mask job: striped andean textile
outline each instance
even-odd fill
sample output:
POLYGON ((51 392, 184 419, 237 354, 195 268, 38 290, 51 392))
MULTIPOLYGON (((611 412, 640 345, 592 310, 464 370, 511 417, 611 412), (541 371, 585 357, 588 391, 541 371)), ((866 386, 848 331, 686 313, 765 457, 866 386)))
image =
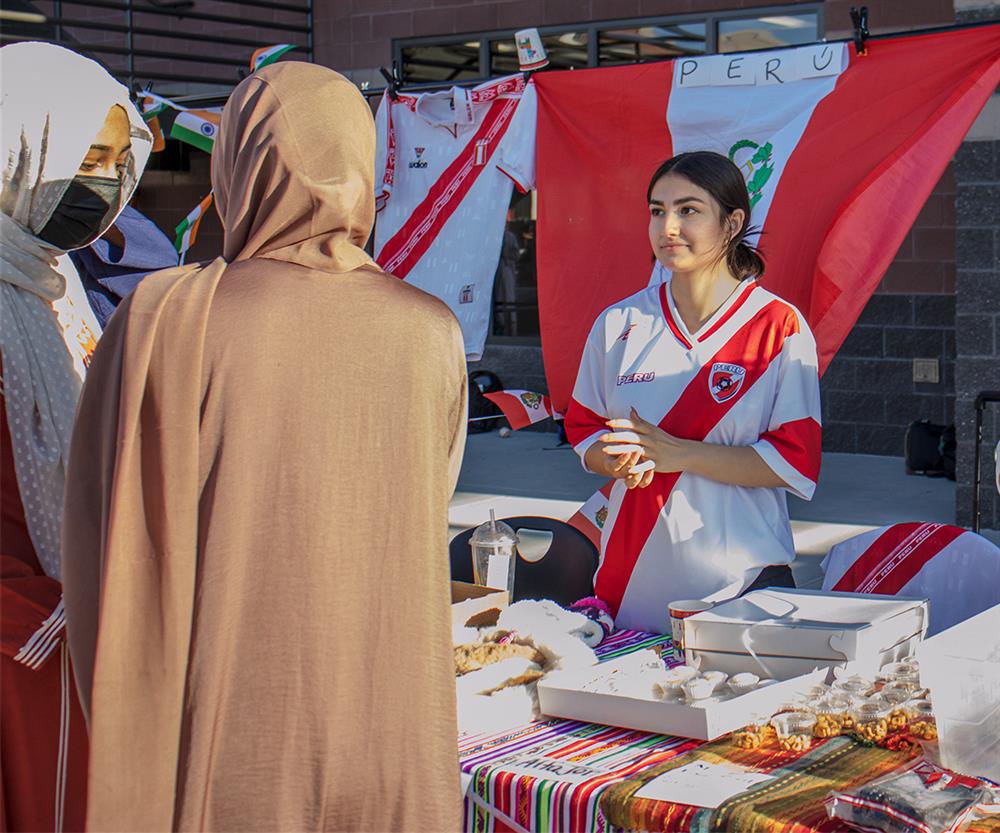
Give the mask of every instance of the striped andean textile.
POLYGON ((842 823, 827 817, 823 801, 831 792, 848 790, 887 774, 919 754, 917 748, 904 752, 864 746, 846 736, 816 742, 808 752, 783 752, 775 747, 753 750, 739 750, 726 738, 705 744, 681 759, 670 760, 620 782, 604 792, 601 799, 601 810, 608 822, 616 827, 634 830, 691 833, 698 831, 730 831, 734 833, 831 833, 844 830, 842 823), (697 760, 718 764, 737 764, 773 774, 775 778, 733 797, 715 809, 636 798, 635 794, 645 784, 663 773, 697 760))
MULTIPOLYGON (((460 738, 459 747, 463 783, 471 783, 465 795, 465 830, 469 833, 546 833, 550 831, 572 831, 576 833, 603 833, 610 828, 600 810, 601 796, 612 785, 699 746, 702 742, 575 721, 556 719, 534 723, 498 734, 466 735, 460 738)), ((615 632, 595 650, 602 662, 644 648, 671 645, 668 636, 627 630, 615 632)), ((678 664, 676 659, 668 656, 669 664, 678 664)))

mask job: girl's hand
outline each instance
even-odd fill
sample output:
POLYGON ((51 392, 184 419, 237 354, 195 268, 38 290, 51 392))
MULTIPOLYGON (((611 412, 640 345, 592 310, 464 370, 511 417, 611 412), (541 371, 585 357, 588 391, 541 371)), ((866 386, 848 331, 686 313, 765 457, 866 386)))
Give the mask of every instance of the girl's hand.
MULTIPOLYGON (((640 484, 644 471, 632 473, 633 467, 640 465, 641 451, 637 448, 632 451, 622 450, 619 444, 609 444, 598 441, 592 444, 586 453, 585 460, 588 469, 598 474, 615 479, 623 479, 629 488, 633 488, 640 484), (610 454, 608 449, 613 445, 615 452, 610 454)), ((652 480, 652 468, 650 467, 648 480, 652 480)))
MULTIPOLYGON (((629 419, 611 419, 606 423, 614 432, 600 436, 599 441, 605 444, 604 453, 614 456, 627 456, 631 459, 636 451, 641 452, 641 460, 653 462, 653 469, 643 473, 637 485, 646 486, 651 482, 653 471, 660 473, 678 472, 685 470, 685 460, 690 442, 673 436, 664 431, 656 425, 642 419, 633 406, 629 419)), ((634 469, 636 464, 632 464, 629 469, 634 469)))

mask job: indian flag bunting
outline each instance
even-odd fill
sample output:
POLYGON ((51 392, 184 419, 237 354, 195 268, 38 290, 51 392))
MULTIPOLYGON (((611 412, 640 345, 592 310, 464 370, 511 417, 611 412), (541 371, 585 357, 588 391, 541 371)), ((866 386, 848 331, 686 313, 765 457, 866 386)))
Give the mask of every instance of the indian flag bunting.
POLYGON ((539 393, 523 390, 506 390, 498 392, 488 393, 483 395, 499 407, 508 421, 512 430, 517 430, 551 417, 555 416, 549 397, 539 393))
POLYGON ((213 201, 213 195, 211 191, 185 218, 175 229, 176 236, 174 245, 180 256, 179 263, 184 265, 186 253, 195 241, 200 223, 213 201))
POLYGON ((221 109, 188 109, 179 112, 170 130, 170 136, 199 148, 207 153, 211 153, 221 120, 221 109))
POLYGON ((265 66, 273 63, 279 60, 283 55, 297 47, 291 44, 279 44, 271 46, 259 48, 253 52, 250 63, 250 70, 254 72, 265 66))
MULTIPOLYGON (((183 111, 189 108, 181 105, 168 98, 159 95, 149 90, 144 90, 141 95, 140 99, 144 108, 149 107, 158 107, 158 113, 168 108, 178 111, 183 111)), ((147 110, 143 109, 144 115, 147 110)))
POLYGON ((153 98, 152 94, 146 93, 140 97, 139 102, 141 113, 144 119, 148 121, 156 117, 166 110, 170 106, 165 99, 158 97, 153 98))
POLYGON ((159 115, 167 109, 167 105, 161 101, 155 100, 147 95, 140 98, 139 102, 142 115, 153 136, 152 152, 159 152, 165 149, 165 141, 159 119, 159 115))
POLYGON ((601 531, 607 521, 611 491, 615 481, 610 479, 601 489, 594 493, 568 521, 568 523, 584 533, 600 551, 601 531))

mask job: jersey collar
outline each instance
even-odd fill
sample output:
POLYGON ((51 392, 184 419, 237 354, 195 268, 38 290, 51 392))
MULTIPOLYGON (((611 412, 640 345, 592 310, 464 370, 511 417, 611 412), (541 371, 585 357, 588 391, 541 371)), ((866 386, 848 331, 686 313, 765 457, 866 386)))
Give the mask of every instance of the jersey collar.
POLYGON ((674 336, 687 350, 691 350, 693 345, 705 342, 718 332, 736 313, 750 296, 758 284, 755 278, 746 279, 743 284, 735 288, 733 292, 696 333, 690 333, 677 310, 669 288, 671 282, 669 278, 660 284, 659 295, 663 314, 668 327, 674 336))

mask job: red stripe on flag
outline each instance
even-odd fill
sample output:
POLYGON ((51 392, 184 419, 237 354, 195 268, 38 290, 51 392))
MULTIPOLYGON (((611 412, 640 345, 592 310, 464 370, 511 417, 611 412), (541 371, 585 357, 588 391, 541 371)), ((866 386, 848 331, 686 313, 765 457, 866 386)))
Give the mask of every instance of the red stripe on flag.
POLYGON ((982 107, 1000 81, 1000 26, 872 42, 867 55, 859 58, 850 46, 850 64, 839 78, 833 92, 820 101, 781 176, 764 227, 769 267, 764 285, 803 311, 816 338, 821 375, 853 326, 865 304, 878 285, 923 206, 982 107), (804 188, 815 197, 803 202, 804 188))
POLYGON ((688 350, 693 347, 683 334, 671 311, 667 297, 667 283, 660 284, 659 297, 663 315, 668 327, 677 340, 688 350))
POLYGON ((534 76, 538 101, 536 155, 538 205, 537 264, 542 348, 549 393, 556 408, 563 411, 573 390, 574 378, 590 326, 603 309, 647 286, 650 273, 649 215, 644 190, 649 177, 661 162, 673 156, 672 140, 665 118, 674 62, 603 68, 589 72, 543 72, 534 76))
POLYGON ((777 429, 761 435, 760 439, 768 441, 785 461, 800 474, 814 483, 818 482, 821 460, 821 443, 822 429, 817 421, 810 416, 802 419, 784 423, 777 429))
MULTIPOLYGON (((702 441, 764 373, 772 360, 781 352, 785 335, 788 306, 780 301, 771 301, 708 361, 691 381, 659 425, 665 431, 680 438, 702 441), (714 401, 709 388, 709 378, 713 364, 718 362, 741 365, 747 370, 742 385, 736 394, 720 403, 714 401)), ((608 603, 616 616, 635 565, 681 473, 656 473, 647 488, 627 490, 609 536, 601 565, 595 577, 595 594, 608 603)))
POLYGON ((460 204, 486 166, 476 166, 475 160, 478 144, 485 143, 487 158, 492 154, 508 128, 519 99, 507 99, 492 106, 474 135, 452 163, 433 185, 424 199, 394 236, 388 240, 377 255, 376 260, 383 269, 401 279, 405 277, 434 241, 438 233, 460 204))
POLYGON ((965 531, 958 527, 941 524, 907 523, 892 525, 864 551, 838 581, 832 589, 839 591, 896 595, 920 570, 924 565, 965 531))

